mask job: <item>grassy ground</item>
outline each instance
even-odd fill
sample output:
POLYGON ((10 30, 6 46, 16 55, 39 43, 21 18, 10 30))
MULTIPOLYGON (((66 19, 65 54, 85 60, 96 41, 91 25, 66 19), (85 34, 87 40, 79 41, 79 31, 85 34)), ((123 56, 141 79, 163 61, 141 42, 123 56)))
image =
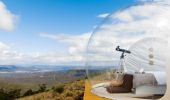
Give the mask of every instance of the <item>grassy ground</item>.
POLYGON ((83 100, 85 85, 85 81, 83 80, 79 80, 81 81, 76 81, 65 84, 59 84, 55 86, 51 89, 49 91, 37 94, 22 98, 16 100, 83 100))

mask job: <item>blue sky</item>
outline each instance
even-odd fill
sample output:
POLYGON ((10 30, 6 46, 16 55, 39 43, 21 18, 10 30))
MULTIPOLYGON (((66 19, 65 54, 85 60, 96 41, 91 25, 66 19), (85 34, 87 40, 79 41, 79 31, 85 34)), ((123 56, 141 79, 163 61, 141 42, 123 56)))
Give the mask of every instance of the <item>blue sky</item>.
MULTIPOLYGON (((1 0, 0 2, 4 5, 6 12, 10 13, 11 17, 11 22, 12 28, 8 28, 8 24, 4 27, 0 27, 0 44, 9 48, 4 49, 12 55, 18 55, 20 54, 25 57, 25 53, 28 57, 29 54, 33 55, 36 54, 41 57, 40 54, 48 56, 47 52, 51 54, 55 53, 57 57, 57 55, 63 56, 72 55, 73 56, 78 54, 70 54, 70 51, 68 49, 75 52, 75 48, 73 48, 73 45, 76 46, 76 43, 72 44, 71 43, 70 39, 74 40, 79 40, 78 37, 82 38, 84 35, 88 37, 97 25, 109 14, 119 9, 124 8, 135 3, 134 0, 1 0)), ((20 63, 20 61, 14 60, 13 62, 5 56, 8 56, 4 54, 6 62, 5 64, 12 64, 16 61, 16 63, 20 63)), ((1 51, 5 50, 1 47, 1 51)), ((41 64, 41 61, 37 62, 41 64)), ((27 57, 22 59, 27 59, 27 57)), ((27 63, 32 63, 31 61, 27 63)), ((59 63, 61 62, 56 62, 59 63)))

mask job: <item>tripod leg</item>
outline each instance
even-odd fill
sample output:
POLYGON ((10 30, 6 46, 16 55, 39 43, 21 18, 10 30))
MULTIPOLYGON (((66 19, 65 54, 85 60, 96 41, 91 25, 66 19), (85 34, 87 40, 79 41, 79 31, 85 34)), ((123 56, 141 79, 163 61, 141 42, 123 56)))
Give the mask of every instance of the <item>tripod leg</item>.
POLYGON ((118 69, 116 73, 116 80, 118 81, 122 81, 123 80, 124 72, 124 59, 120 59, 119 65, 118 69))

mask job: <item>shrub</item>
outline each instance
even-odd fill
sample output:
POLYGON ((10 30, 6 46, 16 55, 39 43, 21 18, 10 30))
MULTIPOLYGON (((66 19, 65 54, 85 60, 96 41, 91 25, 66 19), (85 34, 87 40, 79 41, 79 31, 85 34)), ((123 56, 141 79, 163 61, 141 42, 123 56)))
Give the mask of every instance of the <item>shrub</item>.
POLYGON ((33 89, 30 89, 26 91, 23 95, 24 96, 29 96, 34 94, 35 93, 31 90, 33 89))
POLYGON ((8 94, 3 90, 5 89, 0 89, 0 100, 7 100, 7 98, 8 94))
POLYGON ((46 90, 46 84, 39 84, 39 88, 37 92, 40 93, 41 92, 45 92, 46 90))
POLYGON ((15 89, 8 91, 8 93, 7 93, 10 98, 19 98, 20 96, 21 89, 15 89))
POLYGON ((63 93, 64 89, 64 85, 59 85, 54 87, 51 89, 55 92, 59 93, 59 94, 63 93))
POLYGON ((5 89, 0 89, 0 100, 13 100, 20 97, 20 95, 21 89, 14 89, 7 91, 3 90, 5 89))
POLYGON ((74 91, 72 91, 66 90, 65 93, 66 97, 73 97, 74 96, 74 92, 73 94, 74 91))

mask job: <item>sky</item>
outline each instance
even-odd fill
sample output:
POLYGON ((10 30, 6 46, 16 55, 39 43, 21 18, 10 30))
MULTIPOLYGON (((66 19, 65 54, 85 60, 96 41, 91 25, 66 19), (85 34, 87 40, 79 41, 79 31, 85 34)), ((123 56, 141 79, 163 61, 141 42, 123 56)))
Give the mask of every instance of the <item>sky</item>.
MULTIPOLYGON (((110 14, 116 11, 129 6, 135 4, 139 2, 152 1, 150 0, 139 0, 141 1, 133 0, 0 0, 0 65, 23 64, 38 64, 70 65, 84 65, 85 61, 86 49, 88 41, 95 28, 110 14)), ((154 1, 160 1, 156 0, 154 1)))
POLYGON ((107 18, 97 29, 92 35, 89 42, 87 52, 87 58, 86 60, 88 68, 103 68, 109 69, 118 66, 120 66, 120 59, 121 53, 114 49, 118 46, 121 48, 131 51, 131 53, 129 54, 125 53, 124 63, 125 72, 140 72, 141 70, 148 71, 154 71, 152 70, 158 71, 165 70, 165 69, 167 65, 167 59, 169 59, 169 53, 168 53, 170 49, 169 47, 170 35, 170 19, 169 21, 170 15, 170 11, 169 0, 162 1, 158 0, 154 1, 144 1, 144 3, 136 4, 121 10, 113 13, 109 16, 107 18))

